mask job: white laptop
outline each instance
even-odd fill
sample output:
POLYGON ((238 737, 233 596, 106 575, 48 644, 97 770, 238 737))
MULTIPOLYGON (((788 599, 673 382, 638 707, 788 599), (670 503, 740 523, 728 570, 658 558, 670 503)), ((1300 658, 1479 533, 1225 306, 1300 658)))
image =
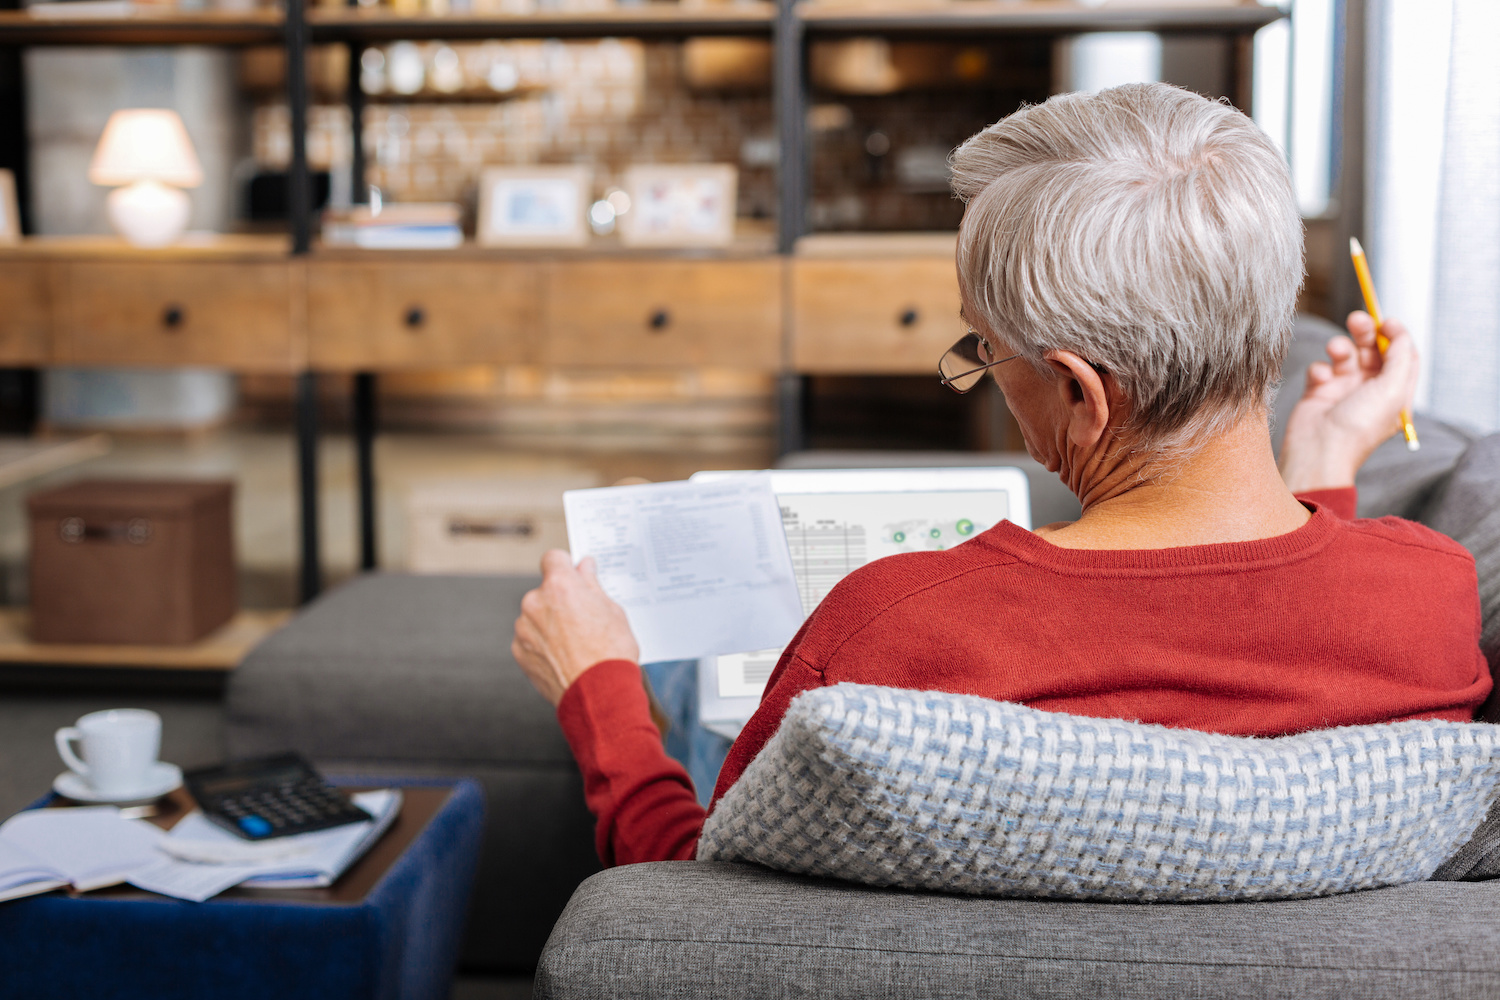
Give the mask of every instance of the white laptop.
MULTIPOLYGON (((777 494, 805 615, 809 614, 843 576, 869 562, 896 553, 947 549, 959 545, 1004 519, 1030 529, 1028 479, 1019 468, 959 468, 772 470, 772 488, 777 494)), ((769 649, 700 659, 698 681, 700 722, 710 730, 733 740, 755 710, 782 649, 769 649)), ((699 472, 691 478, 700 482, 738 474, 733 472, 699 472)))

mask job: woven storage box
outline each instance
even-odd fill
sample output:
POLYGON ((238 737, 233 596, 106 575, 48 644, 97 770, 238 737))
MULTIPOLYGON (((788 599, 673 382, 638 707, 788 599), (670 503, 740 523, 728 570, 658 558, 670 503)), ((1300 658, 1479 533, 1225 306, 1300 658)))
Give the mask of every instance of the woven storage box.
POLYGON ((237 606, 232 527, 232 483, 214 481, 90 480, 35 494, 29 498, 31 541, 30 578, 32 637, 35 641, 70 643, 181 644, 197 640, 231 619, 237 606))
POLYGON ((553 548, 568 549, 562 502, 563 491, 598 486, 598 476, 582 472, 569 475, 522 477, 504 480, 422 483, 411 490, 408 507, 408 568, 417 573, 456 574, 537 573, 543 552, 553 548))

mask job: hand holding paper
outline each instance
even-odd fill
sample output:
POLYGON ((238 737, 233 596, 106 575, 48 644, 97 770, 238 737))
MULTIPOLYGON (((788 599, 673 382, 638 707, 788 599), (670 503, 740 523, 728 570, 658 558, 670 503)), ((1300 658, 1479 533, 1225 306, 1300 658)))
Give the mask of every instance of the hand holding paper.
POLYGON ((749 474, 712 482, 677 482, 567 492, 563 497, 573 558, 594 557, 600 586, 623 608, 638 644, 640 662, 687 659, 785 644, 800 626, 804 616, 777 502, 767 474, 749 474))
POLYGON ((592 558, 584 558, 576 569, 568 552, 552 549, 542 559, 543 583, 523 597, 520 616, 516 621, 512 649, 514 657, 540 693, 556 706, 576 678, 596 663, 617 659, 639 660, 639 649, 623 609, 606 594, 599 584, 592 558))

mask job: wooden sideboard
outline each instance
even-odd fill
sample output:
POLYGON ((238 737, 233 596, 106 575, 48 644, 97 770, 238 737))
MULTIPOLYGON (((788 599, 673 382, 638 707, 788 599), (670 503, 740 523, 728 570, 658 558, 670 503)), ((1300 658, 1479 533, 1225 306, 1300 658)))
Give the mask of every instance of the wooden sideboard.
POLYGON ((33 239, 0 251, 0 365, 215 366, 244 372, 391 371, 485 364, 615 368, 720 368, 801 374, 928 373, 943 350, 961 334, 951 234, 805 237, 793 255, 734 251, 721 255, 525 255, 510 251, 395 252, 328 249, 293 257, 281 238, 225 237, 152 252, 102 238, 33 239))
POLYGON ((774 253, 771 241, 752 232, 733 247, 711 254, 498 251, 472 247, 448 251, 366 251, 327 247, 294 256, 287 238, 238 236, 191 239, 169 249, 139 250, 107 237, 35 238, 0 248, 0 366, 197 366, 296 375, 303 597, 317 594, 321 575, 317 533, 317 378, 319 372, 352 372, 362 567, 376 566, 374 478, 375 378, 382 372, 514 363, 559 368, 632 369, 716 368, 779 374, 783 423, 798 426, 802 374, 934 374, 940 354, 962 334, 952 234, 805 236, 790 255, 774 253))

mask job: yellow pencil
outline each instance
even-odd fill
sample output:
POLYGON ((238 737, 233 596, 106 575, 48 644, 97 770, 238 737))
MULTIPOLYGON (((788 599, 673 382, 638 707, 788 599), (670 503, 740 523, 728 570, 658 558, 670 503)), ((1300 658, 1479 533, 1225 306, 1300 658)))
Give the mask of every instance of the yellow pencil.
MULTIPOLYGON (((1388 346, 1389 340, 1382 331, 1383 319, 1366 258, 1361 245, 1356 238, 1350 237, 1350 253, 1366 306, 1367 311, 1375 323, 1378 349, 1383 356, 1388 346)), ((1403 408, 1400 414, 1401 428, 1410 451, 1417 451, 1420 445, 1409 411, 1403 408)))

